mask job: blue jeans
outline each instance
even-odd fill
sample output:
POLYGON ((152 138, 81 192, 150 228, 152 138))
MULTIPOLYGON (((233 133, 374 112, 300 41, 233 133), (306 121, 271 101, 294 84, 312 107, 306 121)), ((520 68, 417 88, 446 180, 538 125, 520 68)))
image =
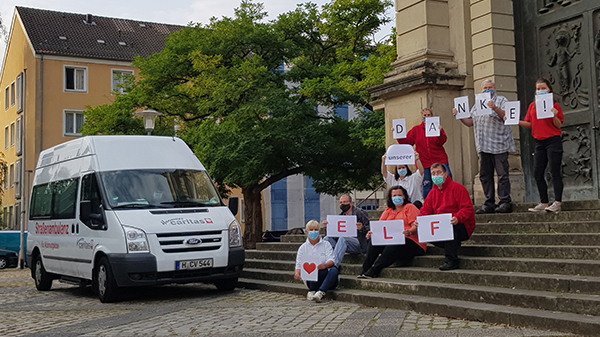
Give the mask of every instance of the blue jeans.
POLYGON ((310 291, 321 291, 326 292, 332 290, 336 288, 338 284, 338 277, 339 273, 338 269, 334 265, 334 267, 318 270, 318 281, 305 281, 310 291))
MULTIPOLYGON (((424 170, 422 186, 422 191, 423 199, 424 201, 426 197, 432 188, 433 186, 431 179, 431 173, 430 168, 425 168, 424 170)), ((452 178, 452 174, 449 165, 446 163, 442 163, 442 164, 446 169, 448 175, 452 178)))
POLYGON ((333 249, 335 266, 339 267, 346 252, 356 254, 362 253, 360 243, 356 237, 328 237, 328 236, 323 239, 330 243, 333 249))

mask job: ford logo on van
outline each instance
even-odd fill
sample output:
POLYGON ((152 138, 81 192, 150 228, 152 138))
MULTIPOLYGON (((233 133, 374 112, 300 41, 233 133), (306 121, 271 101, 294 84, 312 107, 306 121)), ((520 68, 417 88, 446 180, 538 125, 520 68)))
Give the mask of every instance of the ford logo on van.
POLYGON ((203 240, 196 238, 190 238, 185 241, 186 246, 187 245, 197 245, 203 242, 201 241, 203 240))

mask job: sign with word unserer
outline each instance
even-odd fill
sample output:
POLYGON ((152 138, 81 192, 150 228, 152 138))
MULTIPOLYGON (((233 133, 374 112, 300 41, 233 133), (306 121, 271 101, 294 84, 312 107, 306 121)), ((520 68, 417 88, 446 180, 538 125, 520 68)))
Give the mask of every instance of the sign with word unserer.
POLYGON ((305 281, 318 281, 318 270, 317 266, 319 265, 319 256, 307 255, 303 256, 303 260, 301 263, 301 279, 305 281))
POLYGON ((387 165, 415 165, 415 159, 414 150, 412 146, 407 144, 394 144, 389 146, 386 152, 385 163, 387 165))
POLYGON ((386 221, 370 221, 371 237, 371 243, 373 246, 384 245, 405 245, 405 235, 403 234, 404 228, 404 220, 388 220, 386 221))
POLYGON ((487 104, 490 99, 491 101, 491 94, 488 92, 484 93, 480 93, 475 95, 475 104, 476 114, 479 115, 487 115, 491 114, 492 110, 491 109, 487 104))
POLYGON ((554 105, 553 97, 553 93, 549 93, 547 94, 535 95, 536 115, 538 119, 553 118, 555 114, 551 110, 554 105))
POLYGON ((514 101, 510 102, 506 102, 504 107, 506 120, 505 118, 505 124, 506 125, 518 125, 520 118, 520 102, 518 101, 514 101))
POLYGON ((469 104, 468 96, 462 96, 464 97, 460 97, 454 98, 454 108, 457 110, 456 119, 463 119, 471 117, 470 115, 469 104))
POLYGON ((356 215, 327 215, 327 226, 326 228, 327 236, 332 237, 357 237, 357 229, 356 225, 357 219, 356 215))
POLYGON ((418 228, 417 226, 419 241, 422 242, 427 242, 446 241, 454 239, 453 225, 451 223, 452 213, 441 214, 422 216, 417 217, 418 228))
POLYGON ((434 117, 426 117, 425 120, 425 133, 426 137, 436 137, 440 136, 440 119, 439 115, 434 117))
POLYGON ((400 119, 394 119, 392 120, 393 128, 393 138, 396 139, 406 138, 406 123, 404 118, 400 119))

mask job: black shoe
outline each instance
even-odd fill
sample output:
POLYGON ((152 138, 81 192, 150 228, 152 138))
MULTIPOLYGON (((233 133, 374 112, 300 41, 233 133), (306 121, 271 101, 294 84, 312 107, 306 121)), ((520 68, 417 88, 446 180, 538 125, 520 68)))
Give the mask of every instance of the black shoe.
POLYGON ((362 274, 365 278, 376 278, 377 276, 374 271, 370 268, 370 269, 366 271, 366 272, 362 274))
POLYGON ((511 213, 513 210, 512 204, 510 203, 503 203, 495 209, 495 212, 498 213, 511 213))
POLYGON ((475 213, 476 214, 485 214, 494 213, 494 209, 492 208, 487 208, 483 207, 481 208, 476 210, 475 213))
POLYGON ((450 262, 452 261, 446 261, 443 265, 439 267, 439 270, 445 271, 450 270, 459 269, 459 265, 458 261, 450 262))

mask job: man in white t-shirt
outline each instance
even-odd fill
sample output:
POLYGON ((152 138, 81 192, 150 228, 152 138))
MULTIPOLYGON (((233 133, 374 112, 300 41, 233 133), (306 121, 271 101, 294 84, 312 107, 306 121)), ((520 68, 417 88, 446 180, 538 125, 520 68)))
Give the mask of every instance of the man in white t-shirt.
POLYGON ((393 186, 402 186, 407 190, 409 199, 416 207, 421 208, 423 200, 422 195, 422 185, 424 168, 419 158, 419 154, 415 151, 415 155, 417 171, 413 173, 407 165, 395 165, 395 173, 390 173, 387 169, 385 163, 385 154, 382 156, 381 169, 382 176, 389 188, 393 186))

